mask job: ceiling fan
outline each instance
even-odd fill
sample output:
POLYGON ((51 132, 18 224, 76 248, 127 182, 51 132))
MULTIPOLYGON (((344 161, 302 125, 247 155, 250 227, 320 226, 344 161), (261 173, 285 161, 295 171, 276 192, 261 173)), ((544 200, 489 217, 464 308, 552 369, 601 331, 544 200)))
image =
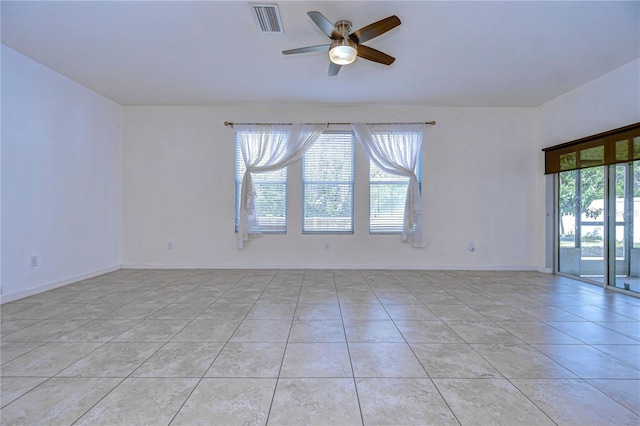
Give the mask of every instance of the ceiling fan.
POLYGON ((351 33, 351 22, 344 20, 337 21, 335 25, 318 11, 311 11, 306 13, 313 21, 331 40, 331 44, 318 45, 282 51, 285 55, 327 50, 329 51, 330 65, 328 75, 333 76, 337 75, 342 65, 351 64, 358 57, 386 65, 391 65, 396 59, 380 51, 361 44, 390 30, 401 24, 400 19, 394 15, 373 23, 351 33))

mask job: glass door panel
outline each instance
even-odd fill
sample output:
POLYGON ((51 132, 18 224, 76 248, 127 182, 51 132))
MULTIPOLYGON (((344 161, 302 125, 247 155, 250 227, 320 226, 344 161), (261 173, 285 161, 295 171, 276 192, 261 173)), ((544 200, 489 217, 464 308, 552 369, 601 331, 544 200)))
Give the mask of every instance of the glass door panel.
POLYGON ((558 234, 559 238, 558 243, 558 271, 564 273, 572 275, 579 276, 579 266, 580 250, 577 237, 579 230, 579 221, 576 221, 576 217, 579 217, 579 207, 576 201, 578 198, 578 170, 573 170, 559 173, 559 213, 558 234))
POLYGON ((623 289, 640 293, 640 160, 610 167, 610 179, 613 187, 610 187, 610 205, 609 226, 615 229, 609 239, 609 265, 611 265, 608 284, 623 289))
POLYGON ((605 269, 605 187, 605 167, 592 167, 583 169, 560 173, 559 192, 559 245, 558 270, 564 273, 604 283, 605 269))

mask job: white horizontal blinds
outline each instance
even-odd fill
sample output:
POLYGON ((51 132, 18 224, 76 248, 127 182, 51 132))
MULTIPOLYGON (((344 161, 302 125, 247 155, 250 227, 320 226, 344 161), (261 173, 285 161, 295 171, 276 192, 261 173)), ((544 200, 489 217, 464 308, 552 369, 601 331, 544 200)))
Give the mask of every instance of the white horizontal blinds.
MULTIPOLYGON (((257 217, 258 231, 265 233, 286 233, 286 200, 287 190, 286 186, 287 176, 287 168, 285 167, 274 171, 252 174, 253 182, 257 197, 255 198, 257 217)), ((235 149, 235 185, 236 195, 235 228, 236 232, 238 231, 242 181, 246 168, 242 156, 240 143, 236 136, 235 149)), ((269 159, 270 155, 265 155, 263 160, 260 165, 269 159)))
POLYGON ((354 141, 352 132, 325 132, 305 154, 303 158, 303 233, 353 233, 353 198, 354 176, 354 141))
MULTIPOLYGON (((379 168, 374 162, 370 160, 370 223, 369 230, 371 234, 402 234, 405 207, 409 177, 406 177, 386 172, 379 168)), ((416 173, 419 182, 421 183, 421 168, 419 163, 416 173)))

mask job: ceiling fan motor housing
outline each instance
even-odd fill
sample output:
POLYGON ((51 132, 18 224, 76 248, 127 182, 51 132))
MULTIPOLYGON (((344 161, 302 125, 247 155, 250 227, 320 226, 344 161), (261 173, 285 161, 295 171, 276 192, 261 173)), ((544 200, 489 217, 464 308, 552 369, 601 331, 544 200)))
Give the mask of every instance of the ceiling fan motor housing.
POLYGON ((354 62, 357 57, 357 44, 348 37, 352 26, 350 21, 343 20, 336 22, 335 27, 342 37, 331 40, 331 46, 329 52, 330 61, 338 65, 346 65, 354 62))

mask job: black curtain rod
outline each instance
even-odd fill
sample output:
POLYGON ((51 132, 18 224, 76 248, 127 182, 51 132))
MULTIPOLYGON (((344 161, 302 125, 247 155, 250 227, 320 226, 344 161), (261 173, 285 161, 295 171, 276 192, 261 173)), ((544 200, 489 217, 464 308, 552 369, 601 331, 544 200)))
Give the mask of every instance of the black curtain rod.
MULTIPOLYGON (((290 125, 294 123, 242 123, 224 122, 224 125, 233 127, 235 124, 246 125, 290 125)), ((417 124, 436 125, 436 121, 428 121, 430 122, 403 123, 373 123, 376 124, 384 124, 388 125, 401 124, 417 124)), ((334 123, 328 122, 327 125, 350 125, 353 123, 334 123)), ((325 124, 323 123, 303 123, 306 124, 325 124)))

